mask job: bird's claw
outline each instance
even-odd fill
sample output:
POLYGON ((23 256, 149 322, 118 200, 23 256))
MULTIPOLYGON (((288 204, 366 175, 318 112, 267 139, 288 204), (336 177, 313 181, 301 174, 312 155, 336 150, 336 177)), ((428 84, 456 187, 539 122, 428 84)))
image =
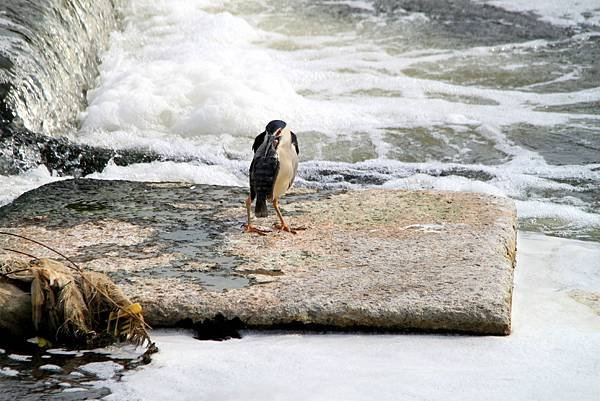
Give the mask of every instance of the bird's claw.
POLYGON ((293 232, 287 224, 285 224, 273 223, 273 228, 277 229, 277 230, 290 232, 294 234, 296 233, 294 232, 293 232))
POLYGON ((293 234, 297 234, 297 231, 302 230, 306 230, 306 227, 302 226, 300 227, 296 227, 292 228, 286 224, 273 223, 273 227, 281 231, 285 231, 293 234))
POLYGON ((270 233, 270 230, 266 230, 260 229, 251 225, 245 224, 243 225, 244 231, 244 232, 251 233, 255 233, 262 236, 266 236, 269 231, 270 233))

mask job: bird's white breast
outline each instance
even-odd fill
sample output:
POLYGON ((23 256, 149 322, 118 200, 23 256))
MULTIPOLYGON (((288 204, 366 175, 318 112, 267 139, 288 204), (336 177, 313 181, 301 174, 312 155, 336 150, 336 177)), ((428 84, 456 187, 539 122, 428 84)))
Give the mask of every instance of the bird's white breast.
POLYGON ((279 159, 279 170, 275 182, 273 190, 273 197, 278 198, 284 194, 291 186, 294 180, 297 171, 298 163, 298 156, 291 140, 291 131, 286 127, 282 132, 279 144, 277 148, 277 152, 279 159))

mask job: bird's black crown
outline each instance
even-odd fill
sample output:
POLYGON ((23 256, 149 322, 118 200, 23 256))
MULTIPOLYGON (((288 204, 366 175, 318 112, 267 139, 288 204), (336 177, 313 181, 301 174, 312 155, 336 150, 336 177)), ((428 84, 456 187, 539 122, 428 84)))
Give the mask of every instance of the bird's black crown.
POLYGON ((274 120, 270 122, 266 125, 265 131, 269 134, 274 134, 278 129, 282 129, 287 125, 284 121, 280 120, 274 120))

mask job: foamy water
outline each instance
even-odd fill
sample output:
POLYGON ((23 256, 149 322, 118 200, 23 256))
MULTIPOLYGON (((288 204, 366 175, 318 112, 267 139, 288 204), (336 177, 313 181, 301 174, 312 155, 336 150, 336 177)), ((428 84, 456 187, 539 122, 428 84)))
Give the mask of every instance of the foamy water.
POLYGON ((525 12, 534 12, 539 15, 544 20, 557 25, 572 26, 579 24, 600 25, 600 8, 596 0, 583 0, 571 2, 566 2, 559 0, 528 0, 526 3, 518 0, 478 0, 484 3, 495 5, 510 10, 525 12))
MULTIPOLYGON (((153 163, 121 167, 111 164, 94 178, 146 180, 178 180, 199 183, 246 185, 252 140, 270 119, 285 119, 299 136, 302 161, 297 186, 359 188, 429 188, 483 192, 515 199, 523 228, 580 238, 600 239, 600 112, 600 92, 595 64, 600 55, 600 33, 595 2, 531 2, 526 6, 512 0, 470 3, 466 17, 441 0, 435 8, 398 8, 396 2, 346 1, 287 1, 131 0, 123 11, 125 30, 113 34, 110 48, 103 56, 97 87, 87 93, 89 106, 79 117, 80 129, 76 141, 116 149, 141 148, 172 158, 194 161, 153 163)), ((3 182, 12 183, 24 177, 8 177, 3 182)), ((17 193, 12 191, 0 201, 6 202, 17 193)))
POLYGON ((36 188, 42 185, 58 180, 68 178, 66 177, 58 177, 53 175, 43 166, 39 166, 36 168, 28 171, 20 175, 6 176, 0 175, 0 187, 3 191, 0 191, 0 205, 7 204, 23 193, 36 188))

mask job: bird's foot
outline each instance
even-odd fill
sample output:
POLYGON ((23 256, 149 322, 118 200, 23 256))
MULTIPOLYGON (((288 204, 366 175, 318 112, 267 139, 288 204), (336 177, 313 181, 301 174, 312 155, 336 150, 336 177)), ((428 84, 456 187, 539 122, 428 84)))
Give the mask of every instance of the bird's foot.
POLYGON ((285 231, 294 234, 296 234, 296 231, 291 228, 286 224, 282 224, 274 223, 273 226, 276 229, 281 231, 285 231))
POLYGON ((286 224, 273 223, 273 227, 278 230, 289 232, 293 234, 294 234, 298 233, 296 232, 302 230, 306 230, 306 227, 303 226, 299 227, 291 227, 286 224))
POLYGON ((244 226, 243 224, 244 232, 249 233, 255 233, 262 236, 266 236, 269 231, 270 233, 270 230, 266 230, 260 229, 252 225, 244 224, 244 226))

